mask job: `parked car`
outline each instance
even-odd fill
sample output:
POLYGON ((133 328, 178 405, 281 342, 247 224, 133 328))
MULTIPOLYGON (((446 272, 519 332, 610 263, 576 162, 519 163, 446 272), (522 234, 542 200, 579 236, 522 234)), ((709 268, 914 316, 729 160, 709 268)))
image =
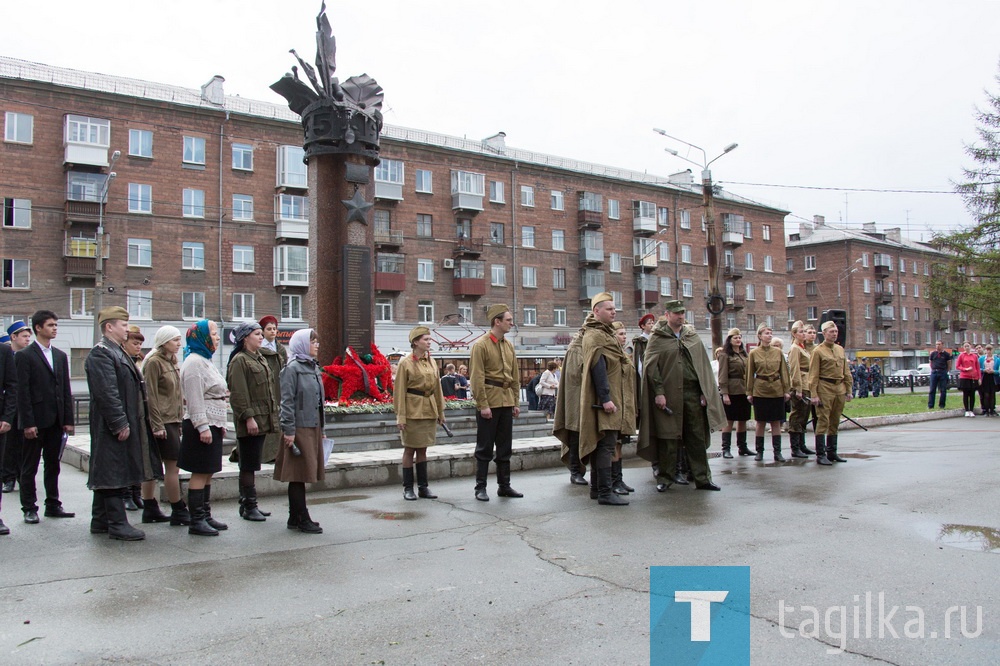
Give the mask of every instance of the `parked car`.
POLYGON ((918 375, 923 376, 930 376, 931 372, 929 363, 923 363, 918 365, 916 371, 918 375))

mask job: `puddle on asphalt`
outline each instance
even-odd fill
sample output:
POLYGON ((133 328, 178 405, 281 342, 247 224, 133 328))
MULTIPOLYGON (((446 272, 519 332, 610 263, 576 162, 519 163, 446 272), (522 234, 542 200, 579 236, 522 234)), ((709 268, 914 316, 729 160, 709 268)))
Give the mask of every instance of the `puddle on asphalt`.
POLYGON ((311 505, 318 504, 337 503, 361 500, 370 498, 370 496, 364 495, 345 495, 341 496, 318 498, 314 499, 310 497, 307 502, 311 505))
POLYGON ((1000 553, 1000 530, 991 527, 951 524, 943 524, 936 539, 944 545, 981 552, 1000 553))
POLYGON ((841 452, 839 455, 845 458, 851 458, 865 460, 871 459, 880 457, 878 455, 861 453, 845 453, 841 452))
POLYGON ((357 511, 371 515, 375 520, 392 520, 397 521, 412 520, 421 516, 422 514, 415 512, 391 512, 369 509, 356 509, 357 511))

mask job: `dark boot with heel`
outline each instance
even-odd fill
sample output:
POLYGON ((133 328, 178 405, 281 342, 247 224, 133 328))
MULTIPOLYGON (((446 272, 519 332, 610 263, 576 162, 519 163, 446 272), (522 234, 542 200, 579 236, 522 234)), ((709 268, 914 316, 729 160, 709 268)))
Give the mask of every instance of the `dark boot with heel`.
POLYGON ((759 462, 763 461, 764 449, 764 436, 755 436, 755 443, 756 453, 753 460, 759 462))
POLYGON ((128 521, 123 495, 115 490, 105 497, 105 505, 107 516, 108 534, 111 539, 126 541, 138 541, 145 539, 145 533, 131 525, 128 521))
POLYGON ((612 471, 611 467, 597 470, 599 479, 598 490, 598 503, 601 505, 624 506, 630 502, 614 492, 612 488, 612 471))
POLYGON ((414 472, 412 467, 408 468, 404 467, 402 471, 403 473, 403 499, 409 501, 416 501, 417 498, 413 491, 414 479, 414 472))
POLYGON ((611 467, 612 473, 612 489, 614 493, 621 495, 628 495, 635 490, 631 487, 624 483, 623 476, 623 466, 621 460, 618 461, 612 461, 611 467))
POLYGON ((755 455, 748 449, 747 439, 748 437, 746 431, 736 432, 736 438, 738 451, 738 455, 743 456, 750 456, 755 455))
POLYGON ((153 499, 143 500, 143 505, 141 523, 157 523, 168 522, 171 520, 169 516, 163 514, 159 507, 157 500, 153 499))
POLYGON ((209 514, 205 502, 205 498, 206 494, 204 489, 189 489, 188 494, 188 500, 190 508, 190 521, 188 533, 192 535, 203 536, 218 536, 219 531, 208 523, 209 514))
POLYGON ((827 435, 827 457, 829 461, 839 463, 845 463, 848 461, 838 455, 838 435, 827 435))
POLYGON ((722 456, 725 460, 734 458, 731 452, 732 438, 732 432, 721 432, 722 446, 722 456))
POLYGON ((241 494, 243 497, 240 508, 240 515, 243 519, 254 522, 263 522, 267 518, 259 511, 255 486, 247 486, 242 488, 241 494))
POLYGON ((817 463, 820 465, 829 466, 834 464, 827 458, 826 443, 826 436, 817 434, 815 437, 815 442, 817 463))
POLYGON ((772 435, 772 447, 773 451, 774 461, 779 462, 785 462, 786 460, 783 456, 781 451, 782 447, 782 439, 780 435, 776 436, 772 435))
POLYGON ((210 495, 211 497, 211 484, 205 486, 204 491, 204 508, 206 515, 205 521, 213 528, 219 531, 228 530, 228 525, 217 520, 212 517, 211 512, 210 495))
POLYGON ((418 497, 426 499, 437 499, 437 495, 432 493, 429 489, 428 478, 428 472, 427 461, 423 462, 419 462, 415 464, 418 490, 418 497))
POLYGON ((191 524, 191 514, 186 503, 182 500, 175 502, 171 502, 170 526, 186 526, 191 524))

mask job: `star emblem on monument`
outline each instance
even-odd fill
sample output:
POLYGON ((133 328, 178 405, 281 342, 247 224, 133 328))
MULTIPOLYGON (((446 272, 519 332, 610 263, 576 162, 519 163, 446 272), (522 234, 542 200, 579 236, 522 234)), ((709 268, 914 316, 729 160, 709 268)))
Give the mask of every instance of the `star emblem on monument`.
POLYGON ((358 221, 367 225, 366 213, 373 207, 373 203, 367 202, 359 188, 350 199, 341 201, 347 209, 348 213, 346 222, 358 221))

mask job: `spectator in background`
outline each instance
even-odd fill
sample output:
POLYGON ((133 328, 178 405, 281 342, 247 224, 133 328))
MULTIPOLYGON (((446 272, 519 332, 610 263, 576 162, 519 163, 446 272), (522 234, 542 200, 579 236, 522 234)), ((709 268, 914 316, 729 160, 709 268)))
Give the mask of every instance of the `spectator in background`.
POLYGON ((556 396, 559 384, 559 380, 556 373, 558 369, 558 364, 554 361, 549 361, 547 365, 547 369, 541 374, 538 382, 541 387, 541 395, 539 399, 538 409, 546 413, 546 418, 551 419, 554 417, 556 396))
POLYGON ((958 356, 955 363, 955 367, 959 372, 959 380, 958 384, 963 393, 963 403, 966 417, 974 418, 975 400, 980 381, 980 369, 979 358, 972 350, 970 342, 965 342, 962 347, 963 351, 958 356))
POLYGON ((943 409, 946 404, 946 396, 948 388, 950 364, 952 360, 952 354, 944 349, 943 341, 937 340, 935 344, 935 350, 929 354, 929 363, 931 371, 928 401, 928 409, 933 409, 936 392, 940 391, 939 407, 943 409))
POLYGON ((541 379, 541 371, 533 376, 526 386, 526 397, 529 411, 535 411, 540 409, 540 404, 539 386, 541 379))
POLYGON ((469 371, 467 366, 463 364, 458 367, 458 375, 456 381, 456 398, 462 400, 471 398, 470 391, 469 371))
POLYGON ((457 385, 456 368, 454 364, 448 363, 445 367, 445 372, 440 380, 443 397, 446 399, 455 399, 457 396, 457 385))
POLYGON ((981 380, 980 389, 981 404, 984 416, 997 416, 996 407, 997 377, 997 373, 1000 367, 997 362, 999 357, 994 356, 992 345, 986 345, 984 355, 980 357, 981 380))

